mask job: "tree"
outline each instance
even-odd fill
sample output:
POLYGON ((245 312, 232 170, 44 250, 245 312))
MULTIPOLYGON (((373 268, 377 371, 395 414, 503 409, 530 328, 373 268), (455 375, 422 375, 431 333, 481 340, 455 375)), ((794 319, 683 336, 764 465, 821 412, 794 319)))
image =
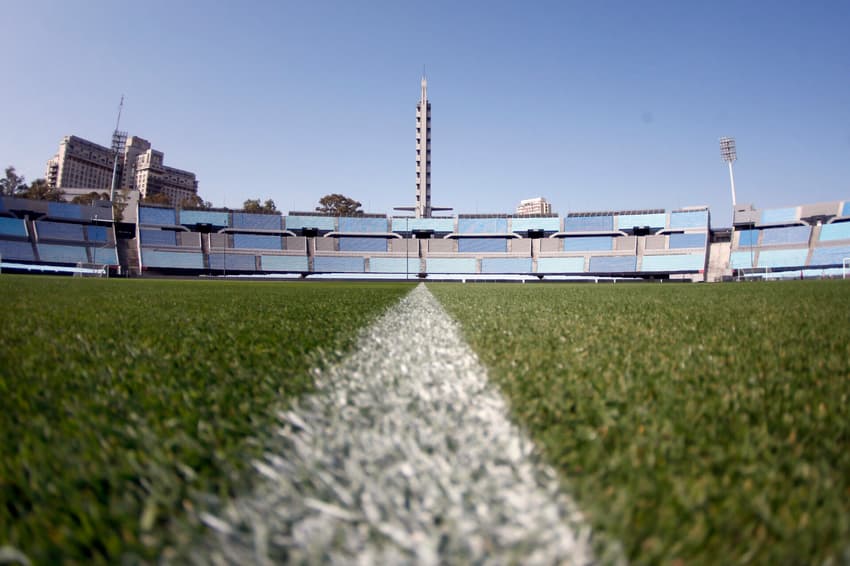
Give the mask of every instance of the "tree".
POLYGON ((243 202, 243 210, 247 212, 264 213, 272 213, 277 212, 276 205, 272 199, 267 199, 264 203, 260 204, 260 199, 249 199, 243 202))
POLYGON ((197 195, 193 195, 184 199, 178 204, 182 208, 187 208, 202 209, 207 210, 212 208, 212 203, 208 201, 204 201, 202 198, 197 195))
POLYGON ((359 208, 363 205, 360 202, 340 194, 332 194, 322 197, 319 201, 320 206, 316 207, 316 211, 330 214, 338 216, 355 216, 362 215, 363 211, 359 208))
POLYGON ((24 176, 18 176, 16 173, 15 167, 9 165, 5 170, 5 178, 0 179, 0 195, 7 196, 14 196, 18 193, 26 191, 27 189, 24 176))
POLYGON ((105 200, 109 200, 109 194, 105 192, 90 191, 91 192, 73 197, 71 203, 77 204, 90 205, 96 201, 105 200))
POLYGON ((163 204, 168 205, 172 204, 170 198, 164 193, 148 193, 142 200, 143 203, 148 204, 163 204))
POLYGON ((49 186, 45 179, 35 179, 29 186, 29 187, 18 193, 20 197, 34 200, 57 201, 64 201, 64 193, 61 189, 49 186))

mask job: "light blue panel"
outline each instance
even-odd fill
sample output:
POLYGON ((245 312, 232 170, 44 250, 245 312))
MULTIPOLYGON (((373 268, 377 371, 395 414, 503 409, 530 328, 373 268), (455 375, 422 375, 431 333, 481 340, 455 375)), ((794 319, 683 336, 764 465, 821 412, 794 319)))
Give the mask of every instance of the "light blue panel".
POLYGON ((807 226, 790 226, 792 227, 772 228, 766 228, 762 230, 762 237, 761 244, 764 246, 770 245, 793 244, 807 244, 811 231, 811 227, 807 226))
POLYGON ((169 230, 160 230, 140 229, 140 242, 142 246, 156 247, 157 246, 169 246, 173 247, 177 246, 176 237, 176 232, 169 230))
POLYGON ((738 247, 749 247, 758 245, 759 230, 742 230, 738 231, 739 237, 738 243, 738 247))
POLYGON ((458 238, 458 251, 461 253, 482 253, 507 252, 507 240, 502 238, 458 238))
POLYGON ((362 251, 387 252, 387 240, 383 238, 353 237, 339 237, 339 251, 362 251))
POLYGON ((0 240, 0 254, 2 261, 14 260, 35 261, 32 246, 29 242, 13 241, 0 240))
POLYGON ((401 218, 392 218, 392 232, 401 232, 417 230, 432 230, 436 233, 450 233, 454 232, 454 228, 455 218, 401 218))
POLYGON ((103 226, 85 226, 85 228, 88 242, 100 242, 104 243, 110 240, 109 235, 109 229, 103 226))
POLYGON ((82 218, 83 214, 83 208, 81 205, 61 202, 50 202, 48 205, 48 216, 56 218, 60 218, 73 219, 77 220, 82 218))
POLYGON ((163 208, 145 207, 143 206, 139 208, 139 224, 158 225, 173 225, 177 224, 176 219, 176 210, 172 208, 163 208))
POLYGON ((761 216, 761 224, 769 224, 785 222, 793 222, 798 220, 797 215, 797 207, 787 208, 763 210, 761 216))
POLYGON ((758 267, 762 268, 785 267, 805 266, 806 259, 808 254, 808 249, 784 250, 763 250, 759 253, 758 260, 758 267))
POLYGON ((339 217, 339 232, 379 232, 383 233, 388 231, 388 218, 349 217, 339 217))
POLYGON ((613 237, 607 236, 591 236, 589 237, 572 237, 564 238, 563 247, 564 251, 610 251, 613 247, 613 237))
POLYGON ((285 219, 285 227, 289 230, 299 230, 305 228, 314 228, 325 231, 335 231, 335 218, 323 216, 287 216, 285 219))
POLYGON ((50 239, 74 241, 84 241, 83 225, 57 222, 41 221, 36 221, 36 232, 39 239, 50 239))
POLYGON ((103 248, 97 247, 89 248, 91 253, 93 263, 108 265, 118 265, 117 252, 114 247, 107 247, 103 248))
POLYGON ((469 274, 476 273, 476 262, 474 258, 430 258, 426 260, 426 269, 427 273, 446 274, 469 274))
POLYGON ((279 214, 261 214, 241 212, 233 212, 233 227, 245 229, 264 230, 282 230, 282 216, 279 214))
POLYGON ((634 272, 636 269, 636 256, 592 256, 590 259, 589 272, 596 273, 615 273, 634 272))
POLYGON ((585 261, 583 257, 571 257, 569 258, 539 258, 537 264, 537 273, 580 273, 584 272, 584 263, 585 261))
POLYGON ((836 247, 822 247, 814 249, 809 266, 842 265, 844 258, 850 258, 850 246, 838 246, 836 247))
POLYGON ((420 270, 420 262, 419 258, 394 258, 374 257, 370 259, 370 273, 403 273, 418 274, 420 270))
POLYGON ((248 271, 256 271, 255 255, 233 254, 216 253, 209 255, 209 264, 211 269, 221 270, 248 271))
POLYGON ((669 248, 672 249, 697 248, 704 248, 706 244, 706 233, 691 233, 677 234, 679 233, 669 235, 669 248))
POLYGON ((564 220, 564 232, 570 232, 606 231, 612 231, 614 225, 612 216, 583 216, 581 217, 566 217, 564 220))
POLYGON ((204 269, 204 262, 202 253, 193 252, 189 253, 179 252, 168 252, 142 249, 142 263, 144 267, 167 268, 193 269, 197 270, 204 269))
POLYGON ((458 218, 458 233, 507 233, 507 218, 458 218))
POLYGON ((323 256, 316 256, 314 259, 314 272, 345 273, 359 273, 364 272, 364 257, 345 257, 323 256))
POLYGON ((556 232, 560 231, 560 218, 556 217, 521 217, 511 219, 511 231, 518 233, 524 233, 531 229, 541 229, 548 232, 556 232))
POLYGON ((186 225, 203 224, 210 224, 214 226, 218 226, 225 227, 229 226, 229 212, 222 212, 198 210, 180 210, 180 224, 186 225))
POLYGON ((532 262, 531 258, 483 258, 481 265, 481 273, 517 274, 532 273, 532 262))
POLYGON ((820 234, 819 241, 830 241, 850 239, 850 222, 842 222, 838 223, 822 225, 820 234))
POLYGON ((643 258, 641 271, 646 272, 665 272, 688 271, 698 271, 704 269, 705 265, 705 254, 678 254, 676 255, 645 255, 643 258))
POLYGON ((27 237, 26 227, 24 221, 19 219, 0 217, 0 235, 4 236, 27 237))
POLYGON ((243 249, 258 249, 279 250, 283 249, 281 236, 271 235, 261 235, 237 233, 233 235, 234 237, 234 248, 243 249))
POLYGON ((754 266, 754 261, 755 253, 751 253, 748 251, 738 251, 736 252, 732 252, 730 258, 730 267, 733 269, 749 269, 754 266))
POLYGON ((85 247, 77 246, 70 246, 46 244, 39 244, 38 248, 40 260, 45 262, 70 263, 89 262, 85 247))
POLYGON ((708 228, 708 211, 691 211, 671 212, 669 228, 673 229, 680 228, 708 228))
POLYGON ((842 208, 841 216, 850 216, 850 201, 845 201, 842 208))
POLYGON ((643 214, 621 215, 616 216, 617 225, 619 229, 624 230, 631 229, 634 227, 642 227, 647 226, 653 228, 664 228, 666 224, 666 214, 662 213, 655 213, 651 214, 643 214))
POLYGON ((263 255, 261 258, 261 266, 262 270, 267 271, 298 272, 308 272, 308 260, 307 256, 277 256, 263 255))

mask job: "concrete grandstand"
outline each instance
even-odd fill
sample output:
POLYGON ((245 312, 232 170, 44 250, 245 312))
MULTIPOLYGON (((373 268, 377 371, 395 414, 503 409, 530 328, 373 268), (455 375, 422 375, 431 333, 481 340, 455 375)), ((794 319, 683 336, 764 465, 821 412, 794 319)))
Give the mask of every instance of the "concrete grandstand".
POLYGON ((0 252, 4 269, 60 271, 95 265, 126 274, 262 276, 512 279, 631 279, 715 281, 737 277, 808 277, 841 275, 845 261, 850 260, 850 200, 762 210, 749 206, 736 206, 732 229, 711 229, 708 207, 587 212, 572 212, 562 216, 466 215, 420 218, 368 214, 352 217, 325 216, 314 213, 262 214, 225 210, 194 210, 140 204, 135 223, 116 231, 108 201, 88 206, 10 198, 0 198, 0 252))

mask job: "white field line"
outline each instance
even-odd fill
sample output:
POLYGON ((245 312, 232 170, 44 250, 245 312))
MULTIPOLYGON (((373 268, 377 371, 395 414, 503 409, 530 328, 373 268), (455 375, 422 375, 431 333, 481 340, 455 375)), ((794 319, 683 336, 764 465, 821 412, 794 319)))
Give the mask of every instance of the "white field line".
POLYGON ((508 420, 506 402, 487 382, 486 371, 462 339, 457 326, 423 284, 361 334, 356 350, 337 365, 316 375, 318 391, 281 416, 283 424, 276 437, 276 451, 254 465, 264 479, 256 492, 230 504, 216 515, 201 515, 213 533, 192 555, 198 563, 239 564, 297 563, 392 564, 404 563, 581 564, 593 563, 589 530, 575 504, 561 490, 554 471, 538 462, 531 441, 508 420))

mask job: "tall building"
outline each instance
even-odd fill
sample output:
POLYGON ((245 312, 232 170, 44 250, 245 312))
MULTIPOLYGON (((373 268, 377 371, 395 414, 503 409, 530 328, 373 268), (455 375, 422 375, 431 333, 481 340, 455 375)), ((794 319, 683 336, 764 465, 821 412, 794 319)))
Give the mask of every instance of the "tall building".
POLYGON ((431 105, 427 98, 427 78, 423 76, 421 82, 421 95, 416 114, 416 196, 415 217, 420 218, 430 218, 432 213, 431 200, 431 105))
POLYGON ((534 215, 551 214, 552 210, 551 204, 544 197, 537 197, 535 198, 521 200, 519 205, 516 208, 516 215, 534 215))
MULTIPOLYGON (((164 153, 152 148, 150 142, 132 135, 126 141, 118 157, 117 188, 139 191, 141 198, 164 193, 175 206, 187 198, 197 196, 198 184, 194 173, 163 165, 164 153)), ((62 138, 57 154, 47 162, 45 177, 49 186, 59 188, 88 189, 109 192, 111 187, 114 159, 114 154, 111 149, 73 135, 62 138)))

